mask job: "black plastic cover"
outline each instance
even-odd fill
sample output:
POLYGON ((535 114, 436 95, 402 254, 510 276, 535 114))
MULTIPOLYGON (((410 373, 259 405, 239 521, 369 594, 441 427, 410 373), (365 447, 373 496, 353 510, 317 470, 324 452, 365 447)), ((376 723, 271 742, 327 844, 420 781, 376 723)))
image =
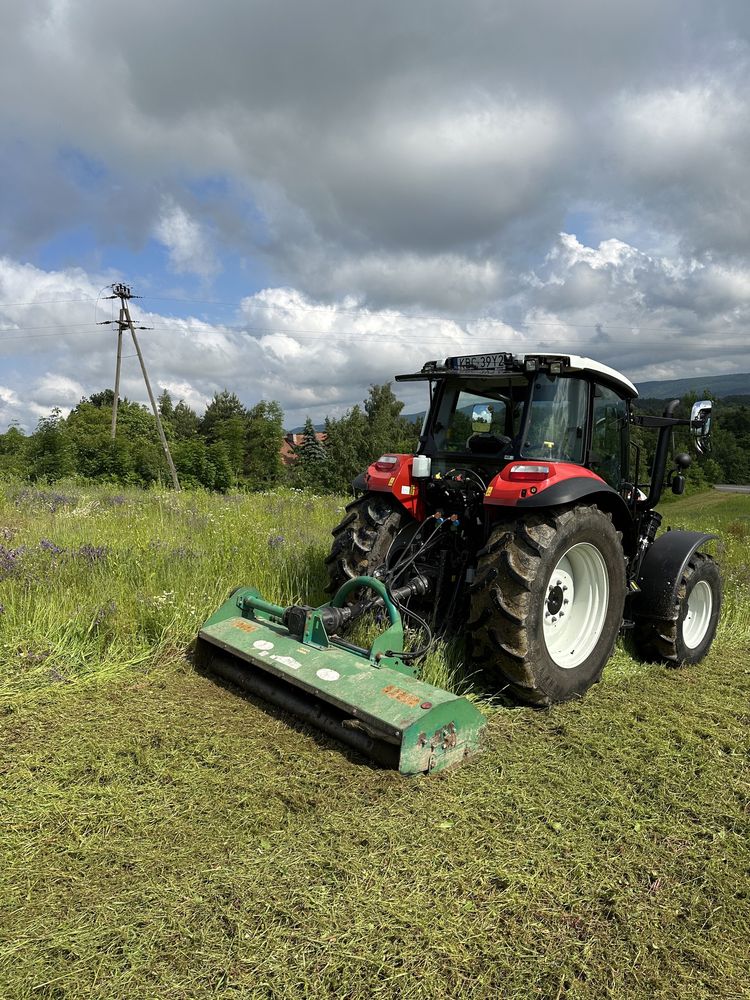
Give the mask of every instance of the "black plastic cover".
POLYGON ((677 619, 679 613, 677 590, 684 571, 691 556, 702 544, 719 536, 713 534, 681 530, 668 531, 656 538, 645 555, 637 583, 641 591, 634 595, 632 609, 634 613, 642 617, 673 621, 677 619))

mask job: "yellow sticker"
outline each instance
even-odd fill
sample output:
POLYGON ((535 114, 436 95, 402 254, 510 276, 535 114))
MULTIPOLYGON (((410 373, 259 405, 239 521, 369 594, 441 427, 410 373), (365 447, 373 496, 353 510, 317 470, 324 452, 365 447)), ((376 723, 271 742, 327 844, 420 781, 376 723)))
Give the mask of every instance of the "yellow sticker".
POLYGON ((394 685, 388 685, 382 689, 382 693, 392 699, 411 707, 416 707, 420 702, 420 698, 394 685))
POLYGON ((389 479, 388 484, 389 487, 393 486, 393 485, 395 481, 395 476, 394 476, 389 479))
POLYGON ((485 496, 489 497, 490 496, 492 495, 492 486, 489 486, 486 491, 485 496))
POLYGON ((236 619, 233 623, 234 627, 248 633, 256 631, 260 626, 256 624, 253 624, 244 619, 236 619))

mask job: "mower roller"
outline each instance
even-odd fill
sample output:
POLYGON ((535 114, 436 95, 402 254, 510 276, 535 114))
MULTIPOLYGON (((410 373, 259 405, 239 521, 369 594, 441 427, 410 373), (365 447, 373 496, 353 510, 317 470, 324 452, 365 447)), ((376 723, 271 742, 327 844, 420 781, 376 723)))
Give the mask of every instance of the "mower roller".
POLYGON ((253 587, 235 591, 199 631, 197 661, 204 668, 300 718, 383 765, 406 775, 438 771, 459 763, 479 750, 484 718, 467 700, 419 680, 403 649, 404 634, 400 612, 383 582, 365 576, 346 581, 330 603, 317 608, 298 606, 285 608, 266 602, 253 587), (366 650, 335 635, 352 617, 352 606, 345 603, 348 596, 369 590, 377 594, 375 603, 387 613, 389 625, 366 650))

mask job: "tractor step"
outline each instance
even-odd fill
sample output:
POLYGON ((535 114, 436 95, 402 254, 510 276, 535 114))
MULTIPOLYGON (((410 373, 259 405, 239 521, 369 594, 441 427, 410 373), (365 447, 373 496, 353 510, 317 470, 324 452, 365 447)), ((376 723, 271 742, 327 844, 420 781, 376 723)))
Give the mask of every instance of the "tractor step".
MULTIPOLYGON (((415 678, 413 671, 389 652, 360 650, 320 631, 328 604, 319 609, 305 609, 309 621, 322 612, 316 628, 308 627, 302 635, 292 633, 283 620, 286 610, 264 602, 255 590, 247 589, 235 592, 204 625, 197 638, 197 660, 203 668, 276 705, 381 764, 408 775, 441 770, 461 762, 480 750, 480 736, 486 720, 469 701, 415 678)), ((379 590, 383 585, 362 577, 359 584, 379 590)))

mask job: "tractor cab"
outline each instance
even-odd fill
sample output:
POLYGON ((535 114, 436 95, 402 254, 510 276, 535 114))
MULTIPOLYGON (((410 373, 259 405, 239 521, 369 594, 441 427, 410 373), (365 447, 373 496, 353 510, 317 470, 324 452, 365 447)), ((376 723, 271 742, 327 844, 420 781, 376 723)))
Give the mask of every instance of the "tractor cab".
POLYGON ((429 380, 432 399, 420 442, 420 453, 430 458, 430 474, 444 475, 457 466, 475 469, 488 483, 506 464, 523 459, 585 466, 618 492, 628 477, 628 454, 629 402, 638 394, 631 382, 612 369, 591 360, 573 356, 497 354, 447 358, 443 365, 429 361, 419 373, 397 377, 397 381, 429 380))

